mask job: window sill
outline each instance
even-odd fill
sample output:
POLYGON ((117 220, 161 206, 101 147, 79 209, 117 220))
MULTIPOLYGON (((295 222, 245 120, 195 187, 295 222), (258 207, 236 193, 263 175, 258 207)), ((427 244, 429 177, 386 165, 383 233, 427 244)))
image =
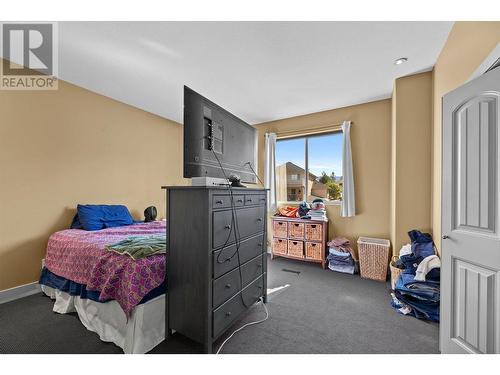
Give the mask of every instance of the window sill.
MULTIPOLYGON (((278 201, 277 204, 280 205, 300 205, 301 202, 295 201, 278 201)), ((339 206, 341 205, 341 201, 340 200, 337 200, 333 201, 328 201, 324 202, 325 206, 339 206)), ((312 202, 308 202, 309 204, 312 202)))

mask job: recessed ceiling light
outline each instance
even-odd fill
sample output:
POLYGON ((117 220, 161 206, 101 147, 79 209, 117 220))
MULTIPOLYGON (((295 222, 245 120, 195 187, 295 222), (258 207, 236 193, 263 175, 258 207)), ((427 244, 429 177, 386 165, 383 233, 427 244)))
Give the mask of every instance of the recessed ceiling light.
POLYGON ((396 65, 399 65, 404 63, 408 61, 408 58, 404 57, 400 58, 399 58, 394 61, 395 66, 396 65))

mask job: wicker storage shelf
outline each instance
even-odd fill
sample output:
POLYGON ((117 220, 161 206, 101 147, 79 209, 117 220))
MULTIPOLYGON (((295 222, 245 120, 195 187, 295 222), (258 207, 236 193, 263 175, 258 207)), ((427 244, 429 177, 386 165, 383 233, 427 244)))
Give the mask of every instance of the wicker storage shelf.
POLYGON ((360 269, 360 277, 370 279, 381 281, 385 281, 387 278, 387 273, 390 251, 390 241, 383 239, 363 237, 359 237, 358 242, 359 263, 360 269))
POLYGON ((276 216, 272 218, 273 237, 272 242, 272 260, 276 257, 292 258, 298 260, 302 260, 321 264, 323 268, 326 268, 327 261, 326 256, 327 256, 326 245, 328 233, 328 222, 301 219, 299 218, 289 218, 280 216, 276 216))
POLYGON ((307 259, 320 260, 321 260, 323 256, 322 251, 322 244, 319 242, 311 242, 307 241, 306 243, 305 241, 305 255, 307 259))
POLYGON ((288 237, 290 238, 299 239, 303 239, 304 237, 304 223, 294 222, 289 222, 288 225, 288 237))
POLYGON ((305 224, 305 238, 306 240, 315 241, 321 241, 323 236, 322 231, 322 227, 324 227, 320 224, 305 224))
POLYGON ((273 235, 274 237, 287 238, 288 230, 287 222, 285 221, 273 220, 273 226, 272 224, 273 230, 273 235))

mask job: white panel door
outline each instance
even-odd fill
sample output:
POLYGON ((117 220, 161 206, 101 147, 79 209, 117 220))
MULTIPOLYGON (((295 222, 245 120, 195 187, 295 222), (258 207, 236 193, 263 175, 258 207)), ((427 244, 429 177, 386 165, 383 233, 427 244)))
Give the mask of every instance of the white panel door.
POLYGON ((443 136, 442 239, 441 243, 442 255, 440 348, 442 353, 500 353, 500 228, 499 224, 500 130, 499 123, 500 101, 500 68, 497 68, 453 91, 443 97, 443 136))

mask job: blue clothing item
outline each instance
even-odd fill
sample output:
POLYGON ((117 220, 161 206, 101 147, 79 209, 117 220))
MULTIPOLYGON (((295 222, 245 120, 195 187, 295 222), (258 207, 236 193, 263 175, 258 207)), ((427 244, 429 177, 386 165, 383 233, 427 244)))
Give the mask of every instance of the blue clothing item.
MULTIPOLYGON (((408 305, 411 309, 411 314, 420 319, 425 319, 438 322, 439 318, 440 292, 440 286, 439 282, 429 281, 415 281, 413 275, 408 273, 402 273, 396 284, 394 292, 396 298, 404 304, 408 305)), ((393 300, 392 306, 397 309, 401 306, 396 307, 393 300)))
MULTIPOLYGON (((38 283, 44 285, 63 291, 73 296, 78 296, 82 298, 104 303, 109 301, 112 299, 104 300, 99 300, 100 291, 90 291, 86 289, 86 285, 77 283, 55 274, 50 271, 44 266, 38 283)), ((145 295, 139 304, 144 303, 165 293, 166 289, 166 283, 165 281, 145 295)))
POLYGON ((78 204, 77 209, 78 221, 85 230, 91 231, 133 224, 133 219, 127 207, 122 205, 82 205, 78 204))
POLYGON ((424 258, 431 255, 435 255, 433 240, 431 235, 427 233, 423 233, 417 230, 412 230, 408 232, 408 234, 411 240, 411 246, 412 252, 415 256, 424 258))

